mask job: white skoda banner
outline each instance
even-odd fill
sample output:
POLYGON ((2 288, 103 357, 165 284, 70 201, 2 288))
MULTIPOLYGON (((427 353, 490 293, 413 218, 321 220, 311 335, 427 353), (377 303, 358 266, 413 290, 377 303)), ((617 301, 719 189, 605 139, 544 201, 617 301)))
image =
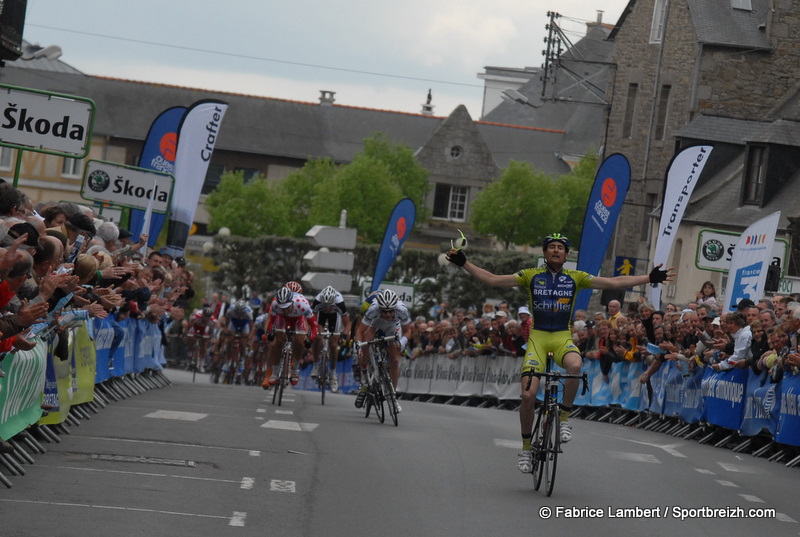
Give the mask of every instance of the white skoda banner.
POLYGON ((725 311, 736 311, 736 305, 743 299, 747 298, 756 303, 764 294, 764 287, 767 275, 767 268, 771 260, 773 245, 781 213, 778 211, 757 221, 749 227, 745 231, 739 238, 731 262, 725 295, 725 311))
POLYGON ((169 209, 169 200, 173 185, 173 176, 157 172, 152 170, 121 165, 103 161, 89 160, 85 168, 81 194, 84 199, 108 203, 120 206, 142 209, 146 209, 152 200, 152 210, 161 213, 166 213, 169 209))
MULTIPOLYGON (((662 264, 664 268, 668 268, 667 263, 672 246, 681 221, 693 191, 712 150, 712 146, 692 146, 683 150, 674 157, 668 168, 666 176, 666 184, 653 262, 655 266, 662 264)), ((656 309, 660 309, 661 285, 650 289, 650 301, 656 309)))
POLYGON ((167 241, 167 248, 174 257, 182 256, 193 220, 207 171, 219 133, 220 126, 228 106, 225 102, 208 100, 195 103, 187 110, 181 122, 178 133, 178 140, 174 168, 175 185, 167 241))

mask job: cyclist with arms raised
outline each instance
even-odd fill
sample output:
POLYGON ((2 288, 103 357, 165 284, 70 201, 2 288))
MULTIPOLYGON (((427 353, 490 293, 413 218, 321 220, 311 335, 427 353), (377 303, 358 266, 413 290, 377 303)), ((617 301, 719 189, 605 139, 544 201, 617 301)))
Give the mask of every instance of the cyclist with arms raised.
POLYGON ((266 327, 267 339, 274 342, 270 345, 269 356, 269 362, 272 367, 272 373, 269 380, 269 385, 274 385, 278 383, 278 365, 282 348, 288 335, 284 332, 274 333, 275 329, 286 329, 304 333, 297 333, 293 335, 292 345, 293 361, 291 375, 291 385, 296 385, 299 380, 299 364, 302 357, 303 347, 310 348, 318 328, 315 316, 308 301, 302 294, 293 292, 287 287, 282 287, 277 292, 271 304, 266 327))
MULTIPOLYGON (((575 298, 581 289, 602 289, 627 288, 650 283, 655 284, 671 281, 674 276, 674 269, 662 270, 660 265, 645 275, 606 277, 594 277, 586 272, 563 268, 571 244, 565 235, 555 233, 544 238, 542 245, 546 264, 539 268, 526 268, 514 274, 496 275, 467 261, 461 248, 452 248, 447 253, 448 260, 464 269, 476 279, 488 285, 498 287, 509 287, 520 286, 528 292, 533 320, 521 373, 544 372, 548 353, 552 351, 556 363, 572 375, 580 374, 582 358, 571 337, 570 322, 575 298)), ((518 458, 518 468, 525 473, 532 472, 532 429, 535 416, 534 409, 540 379, 533 376, 529 388, 527 380, 522 376, 522 404, 520 408, 520 419, 523 449, 518 458)), ((579 385, 579 379, 567 379, 565 383, 560 419, 560 434, 562 444, 567 442, 573 437, 568 419, 579 385)))
MULTIPOLYGON (((326 331, 330 333, 348 334, 351 327, 351 321, 342 295, 331 286, 327 286, 314 299, 311 306, 316 316, 321 332, 326 331)), ((329 342, 329 363, 328 367, 331 391, 335 393, 338 391, 338 380, 335 369, 337 364, 338 344, 338 338, 330 337, 329 342)), ((322 338, 316 338, 313 346, 314 362, 311 374, 312 378, 316 378, 318 374, 321 347, 323 343, 322 338)))
MULTIPOLYGON (((397 337, 397 341, 388 345, 388 354, 390 361, 389 374, 394 388, 396 389, 400 372, 400 357, 408 342, 413 324, 406 306, 393 291, 386 289, 379 292, 370 306, 364 313, 356 330, 355 340, 357 344, 373 340, 379 332, 388 337, 393 334, 397 337)), ((359 355, 359 360, 361 368, 361 386, 355 402, 356 408, 362 408, 365 399, 367 387, 365 383, 368 361, 366 353, 368 349, 362 349, 359 355)), ((397 413, 401 411, 399 403, 397 403, 397 413)))

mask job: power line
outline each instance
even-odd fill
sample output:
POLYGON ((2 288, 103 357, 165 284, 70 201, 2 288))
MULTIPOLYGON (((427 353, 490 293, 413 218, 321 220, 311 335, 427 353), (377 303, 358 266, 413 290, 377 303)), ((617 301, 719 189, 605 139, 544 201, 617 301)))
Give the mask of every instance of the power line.
POLYGON ((139 44, 143 44, 193 52, 260 61, 312 68, 390 78, 458 86, 482 88, 482 85, 399 75, 346 68, 336 67, 285 60, 211 50, 135 39, 67 29, 29 23, 25 23, 27 26, 70 33, 139 44))

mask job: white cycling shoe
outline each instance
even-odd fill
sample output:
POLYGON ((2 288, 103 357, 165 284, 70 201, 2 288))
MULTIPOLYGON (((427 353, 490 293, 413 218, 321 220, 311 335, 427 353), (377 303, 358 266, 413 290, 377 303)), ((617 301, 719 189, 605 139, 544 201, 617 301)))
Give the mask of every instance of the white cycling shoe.
POLYGON ((532 451, 526 450, 518 453, 518 469, 523 473, 529 474, 533 472, 532 455, 532 451))

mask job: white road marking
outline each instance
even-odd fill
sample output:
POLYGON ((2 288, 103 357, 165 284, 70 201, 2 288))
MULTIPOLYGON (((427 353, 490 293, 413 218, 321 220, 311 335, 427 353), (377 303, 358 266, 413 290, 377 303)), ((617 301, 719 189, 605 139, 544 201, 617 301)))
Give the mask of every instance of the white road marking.
POLYGON ((787 515, 783 513, 776 513, 776 519, 783 522, 790 522, 797 523, 797 521, 787 515))
POLYGON ((266 413, 267 410, 264 408, 257 408, 256 411, 258 413, 266 413))
POLYGON ((742 498, 748 501, 756 503, 765 503, 764 500, 763 500, 758 497, 753 495, 743 494, 739 494, 742 498))
POLYGON ((175 442, 171 442, 144 440, 117 438, 100 437, 92 436, 84 436, 77 434, 71 434, 70 438, 79 438, 103 441, 118 442, 140 444, 174 446, 194 448, 205 449, 252 453, 250 449, 203 445, 175 442))
POLYGON ((270 483, 270 491, 283 492, 296 493, 296 484, 294 481, 280 480, 273 479, 270 483))
POLYGON ((284 410, 276 409, 275 412, 275 414, 284 415, 293 415, 294 413, 293 411, 289 410, 284 410))
POLYGON ((150 509, 138 508, 134 508, 96 504, 84 504, 64 502, 53 502, 32 500, 10 499, 0 498, 0 502, 33 504, 60 507, 70 507, 127 511, 135 512, 170 515, 227 520, 231 517, 225 516, 201 514, 150 509))
POLYGON ((240 488, 243 489, 247 490, 251 490, 254 488, 255 480, 254 478, 248 477, 243 477, 240 488))
POLYGON ((634 453, 613 451, 607 451, 612 458, 619 460, 657 464, 661 464, 657 457, 651 454, 634 453))
POLYGON ((208 416, 208 414, 201 413, 185 412, 177 411, 159 410, 143 416, 147 418, 165 419, 187 421, 198 421, 208 416))
POLYGON ((256 457, 260 457, 261 453, 260 451, 256 450, 252 450, 247 453, 251 456, 256 457))
POLYGON ((114 470, 79 467, 52 465, 36 464, 39 467, 88 472, 106 473, 115 474, 130 475, 146 477, 157 477, 181 479, 222 483, 242 484, 242 481, 200 477, 158 473, 146 472, 141 472, 114 470))
POLYGON ((647 442, 616 436, 609 435, 610 437, 629 442, 636 443, 642 445, 653 447, 663 450, 669 454, 675 457, 682 458, 687 458, 687 456, 677 451, 675 448, 682 446, 686 444, 685 442, 681 442, 672 444, 667 444, 665 445, 647 442))
POLYGON ((316 429, 320 424, 308 423, 303 423, 275 420, 269 420, 260 426, 266 428, 295 431, 310 432, 316 429))
POLYGON ((754 466, 731 464, 729 463, 717 462, 717 464, 727 471, 740 473, 753 474, 764 474, 763 470, 754 466))
POLYGON ((245 521, 247 514, 246 512, 233 512, 233 516, 230 519, 229 526, 245 527, 245 521))
POLYGON ((494 445, 497 447, 510 448, 517 449, 521 449, 521 441, 519 440, 494 439, 494 445))
POLYGON ((721 480, 717 480, 718 483, 723 486, 729 487, 740 488, 736 484, 730 481, 721 480))
POLYGON ((710 475, 716 475, 714 472, 706 469, 700 468, 695 468, 695 469, 698 473, 710 475))

